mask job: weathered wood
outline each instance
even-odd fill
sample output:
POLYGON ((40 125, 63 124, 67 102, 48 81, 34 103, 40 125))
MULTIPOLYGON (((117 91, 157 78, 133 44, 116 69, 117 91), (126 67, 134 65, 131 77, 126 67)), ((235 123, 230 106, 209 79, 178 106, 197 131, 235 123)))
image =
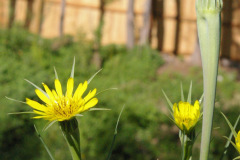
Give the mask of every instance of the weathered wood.
POLYGON ((14 22, 15 16, 16 4, 16 0, 10 0, 10 1, 9 5, 10 3, 9 8, 9 17, 8 24, 8 28, 11 28, 14 22))
POLYGON ((62 0, 61 3, 61 10, 60 15, 61 13, 60 18, 59 33, 60 38, 63 34, 64 28, 64 20, 65 14, 66 0, 62 0))
POLYGON ((175 39, 175 43, 174 54, 177 55, 179 51, 179 41, 180 37, 179 39, 180 35, 180 25, 181 27, 180 22, 181 7, 180 4, 181 6, 181 2, 180 0, 176 0, 177 15, 176 18, 176 24, 175 39))
POLYGON ((225 58, 230 58, 232 39, 232 27, 231 27, 233 15, 232 14, 232 10, 233 10, 232 6, 233 0, 227 0, 228 2, 227 4, 226 0, 224 1, 224 6, 222 11, 222 15, 223 19, 222 18, 223 23, 222 32, 222 37, 225 37, 222 39, 221 52, 221 56, 225 58))
POLYGON ((150 31, 150 24, 151 12, 152 4, 152 0, 146 0, 145 5, 145 11, 143 15, 143 26, 141 32, 140 41, 140 45, 144 45, 148 44, 149 37, 150 31))
POLYGON ((134 38, 135 40, 134 31, 134 0, 129 0, 128 4, 127 15, 127 41, 126 45, 127 43, 127 48, 129 49, 133 48, 134 44, 134 38))
POLYGON ((31 22, 33 14, 33 4, 34 0, 27 0, 27 4, 26 17, 24 25, 24 28, 29 29, 30 27, 31 22))
MULTIPOLYGON (((195 23, 196 18, 195 13, 194 1, 186 0, 152 0, 152 9, 150 19, 150 44, 152 47, 169 54, 176 53, 184 56, 187 55, 191 55, 194 51, 196 43, 196 27, 195 23), (177 11, 179 7, 178 2, 181 2, 179 14, 177 11), (177 24, 179 25, 179 29, 178 29, 177 24)), ((81 32, 85 34, 87 39, 94 40, 95 37, 94 32, 99 25, 99 20, 101 16, 101 5, 100 0, 65 0, 65 5, 67 8, 65 12, 65 21, 62 26, 62 33, 76 35, 81 32)), ((33 12, 31 22, 25 26, 30 26, 29 30, 35 33, 38 33, 47 38, 52 38, 60 35, 61 0, 33 0, 33 12)), ((127 27, 126 23, 127 19, 127 11, 129 0, 111 0, 111 3, 108 3, 104 9, 104 25, 102 28, 102 36, 101 42, 103 45, 111 43, 123 44, 127 44, 127 27)), ((222 47, 221 49, 223 57, 230 58, 236 60, 240 60, 239 48, 240 44, 240 33, 239 31, 240 21, 239 17, 240 9, 239 1, 229 0, 224 0, 222 28, 222 47)), ((0 26, 11 27, 13 23, 24 24, 27 19, 26 14, 27 4, 28 0, 0 0, 0 26), (10 11, 10 6, 15 9, 10 11)), ((140 43, 143 31, 143 25, 147 26, 147 24, 143 22, 146 5, 145 6, 146 0, 135 0, 134 5, 134 20, 132 30, 133 40, 140 43)))
POLYGON ((102 39, 104 20, 105 7, 106 3, 104 2, 107 0, 100 0, 100 4, 99 9, 100 14, 98 22, 98 24, 97 28, 95 32, 95 42, 93 48, 93 53, 94 51, 93 55, 92 62, 98 69, 100 69, 102 64, 101 63, 101 57, 99 52, 102 44, 102 39))
POLYGON ((42 32, 42 28, 44 17, 44 8, 45 0, 41 0, 40 5, 39 21, 38 28, 38 33, 40 36, 42 32))

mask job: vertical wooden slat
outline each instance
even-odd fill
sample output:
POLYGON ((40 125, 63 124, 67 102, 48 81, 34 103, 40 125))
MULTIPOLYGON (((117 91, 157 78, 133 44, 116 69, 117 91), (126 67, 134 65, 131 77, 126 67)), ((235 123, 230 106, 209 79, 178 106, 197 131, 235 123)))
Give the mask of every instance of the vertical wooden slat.
POLYGON ((8 28, 11 28, 14 22, 15 16, 16 2, 16 0, 10 0, 10 1, 9 5, 10 3, 9 8, 9 17, 8 24, 8 28))
POLYGON ((134 38, 135 40, 134 31, 134 0, 129 0, 128 4, 127 15, 127 48, 133 48, 134 44, 134 38))
MULTIPOLYGON (((188 0, 152 0, 151 36, 151 45, 161 51, 169 53, 175 53, 183 55, 189 55, 193 53, 196 42, 196 29, 195 20, 194 1, 188 0)), ((1 3, 0 8, 0 23, 2 27, 11 27, 14 22, 21 24, 32 31, 33 32, 38 33, 47 38, 59 36, 60 32, 60 21, 64 16, 61 16, 61 0, 0 0, 1 3), (34 2, 34 8, 31 9, 31 3, 34 2), (38 6, 36 7, 35 1, 37 1, 38 6), (25 12, 28 12, 27 17, 25 12)), ((69 34, 75 35, 80 32, 84 32, 88 39, 94 39, 94 33, 99 23, 99 17, 101 17, 101 13, 99 11, 100 0, 67 0, 66 3, 67 8, 65 12, 65 21, 62 26, 62 32, 69 34)), ((239 52, 240 46, 240 17, 240 2, 232 0, 224 0, 222 36, 222 57, 230 58, 234 60, 240 60, 240 56, 239 52)), ((105 9, 105 17, 102 40, 103 44, 115 43, 122 44, 126 44, 127 40, 126 35, 127 29, 126 20, 127 18, 126 13, 129 0, 116 0, 108 4, 105 9)), ((134 10, 134 31, 132 36, 134 41, 139 41, 141 28, 144 26, 143 19, 143 14, 146 0, 135 1, 134 10)))
POLYGON ((27 6, 26 13, 26 17, 24 25, 24 28, 29 29, 30 27, 31 22, 33 14, 33 4, 34 0, 27 0, 27 6))
POLYGON ((66 0, 61 0, 61 10, 60 15, 61 13, 60 17, 59 32, 59 33, 60 38, 63 34, 64 30, 64 22, 65 14, 66 0))
POLYGON ((144 45, 148 44, 149 37, 150 31, 150 24, 151 12, 152 4, 152 0, 146 0, 145 5, 145 7, 143 15, 143 26, 141 30, 140 43, 140 45, 144 45))
POLYGON ((40 8, 39 12, 40 10, 39 14, 38 27, 38 33, 40 36, 42 32, 42 28, 44 16, 44 8, 45 0, 40 0, 40 8))

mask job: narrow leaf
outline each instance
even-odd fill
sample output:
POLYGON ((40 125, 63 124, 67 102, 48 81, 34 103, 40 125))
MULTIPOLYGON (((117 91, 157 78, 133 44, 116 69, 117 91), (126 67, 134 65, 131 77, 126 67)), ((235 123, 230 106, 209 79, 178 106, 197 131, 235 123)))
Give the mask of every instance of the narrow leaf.
POLYGON ((189 89, 188 97, 187 102, 191 104, 191 100, 192 88, 192 81, 191 81, 189 89))
POLYGON ((125 106, 124 104, 118 117, 118 119, 116 125, 114 134, 110 149, 107 157, 106 160, 110 160, 110 159, 112 152, 116 137, 117 133, 117 130, 120 118, 125 107, 125 106))
POLYGON ((98 70, 87 82, 88 82, 89 85, 92 80, 102 69, 98 70))
POLYGON ((231 130, 231 132, 232 132, 234 137, 236 138, 237 136, 237 134, 234 128, 229 121, 225 115, 221 112, 221 113, 225 119, 231 130))
POLYGON ((169 106, 168 107, 169 111, 172 112, 173 112, 173 108, 172 110, 173 105, 171 101, 169 99, 163 90, 162 89, 163 95, 164 93, 165 98, 167 101, 169 106))
POLYGON ((34 127, 38 137, 42 143, 47 152, 51 159, 51 160, 55 160, 54 159, 50 151, 45 143, 42 138, 37 129, 35 125, 34 126, 34 127))
POLYGON ((185 100, 183 91, 182 82, 181 84, 181 101, 184 102, 185 100))
POLYGON ((27 81, 29 83, 42 92, 45 96, 49 98, 48 94, 39 87, 30 81, 26 79, 24 80, 27 81))
POLYGON ((69 77, 74 78, 74 74, 75 64, 75 56, 74 58, 71 72, 71 76, 69 77))
POLYGON ((117 134, 117 130, 120 118, 125 107, 125 106, 124 104, 118 117, 118 119, 116 125, 114 134, 117 134))

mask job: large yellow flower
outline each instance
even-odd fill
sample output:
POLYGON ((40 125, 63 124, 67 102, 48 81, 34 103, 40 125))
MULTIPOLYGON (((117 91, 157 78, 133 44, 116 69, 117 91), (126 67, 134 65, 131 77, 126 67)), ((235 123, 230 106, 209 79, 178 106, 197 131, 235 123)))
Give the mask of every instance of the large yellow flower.
POLYGON ((236 148, 240 154, 240 131, 239 131, 236 138, 235 139, 236 148))
POLYGON ((83 99, 82 94, 86 91, 88 84, 87 80, 82 84, 81 82, 73 95, 74 80, 73 78, 69 78, 67 84, 67 90, 65 96, 62 92, 62 87, 60 81, 57 79, 55 79, 55 91, 53 88, 52 92, 47 85, 43 83, 43 86, 46 92, 43 91, 39 89, 36 89, 35 91, 37 95, 45 104, 41 104, 33 100, 26 98, 26 103, 34 109, 33 111, 37 114, 37 116, 33 117, 37 119, 42 118, 51 121, 63 121, 68 120, 77 115, 89 109, 94 106, 98 103, 98 99, 94 97, 96 93, 96 89, 93 89, 95 90, 89 92, 83 99))
POLYGON ((180 101, 178 104, 176 102, 173 106, 173 112, 174 120, 176 124, 182 131, 186 131, 187 132, 191 130, 196 124, 198 121, 200 117, 200 109, 199 102, 196 100, 194 104, 194 105, 189 104, 191 103, 185 102, 180 101))

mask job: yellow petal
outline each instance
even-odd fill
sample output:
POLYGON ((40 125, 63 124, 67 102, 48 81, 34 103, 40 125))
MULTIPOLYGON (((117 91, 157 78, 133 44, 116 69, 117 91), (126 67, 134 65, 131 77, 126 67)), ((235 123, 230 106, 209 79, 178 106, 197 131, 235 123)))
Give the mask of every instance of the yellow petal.
POLYGON ((46 84, 42 83, 43 87, 44 85, 45 90, 47 93, 49 97, 52 101, 55 101, 55 99, 51 91, 46 84))
POLYGON ((77 89, 74 94, 74 98, 80 98, 86 90, 88 86, 87 80, 86 82, 85 80, 84 84, 80 83, 77 89))
POLYGON ((34 111, 33 109, 34 113, 45 116, 48 115, 46 113, 35 110, 34 111))
POLYGON ((47 104, 50 104, 51 103, 49 98, 47 97, 46 96, 46 95, 42 93, 39 89, 36 89, 35 92, 40 99, 47 104))
POLYGON ((199 103, 199 101, 197 99, 194 104, 194 108, 197 109, 199 109, 200 108, 199 103))
POLYGON ((96 98, 91 99, 84 107, 83 110, 80 111, 82 112, 91 108, 92 107, 93 107, 98 103, 98 99, 96 98))
POLYGON ((62 89, 60 81, 57 79, 55 79, 55 86, 57 93, 59 96, 60 97, 62 97, 62 89))
POLYGON ((46 111, 47 108, 43 105, 42 105, 37 102, 30 99, 26 98, 26 103, 31 107, 40 111, 44 111, 42 112, 46 111))
POLYGON ((37 119, 39 119, 44 118, 42 119, 47 119, 48 116, 36 116, 32 118, 37 119))
POLYGON ((91 93, 91 90, 85 98, 84 99, 86 104, 91 98, 93 98, 95 96, 97 89, 95 88, 91 93))
POLYGON ((73 88, 74 84, 74 79, 73 78, 69 78, 67 84, 67 89, 66 96, 68 97, 72 97, 73 88))
POLYGON ((52 92, 56 100, 58 97, 58 95, 55 90, 52 90, 52 92))

